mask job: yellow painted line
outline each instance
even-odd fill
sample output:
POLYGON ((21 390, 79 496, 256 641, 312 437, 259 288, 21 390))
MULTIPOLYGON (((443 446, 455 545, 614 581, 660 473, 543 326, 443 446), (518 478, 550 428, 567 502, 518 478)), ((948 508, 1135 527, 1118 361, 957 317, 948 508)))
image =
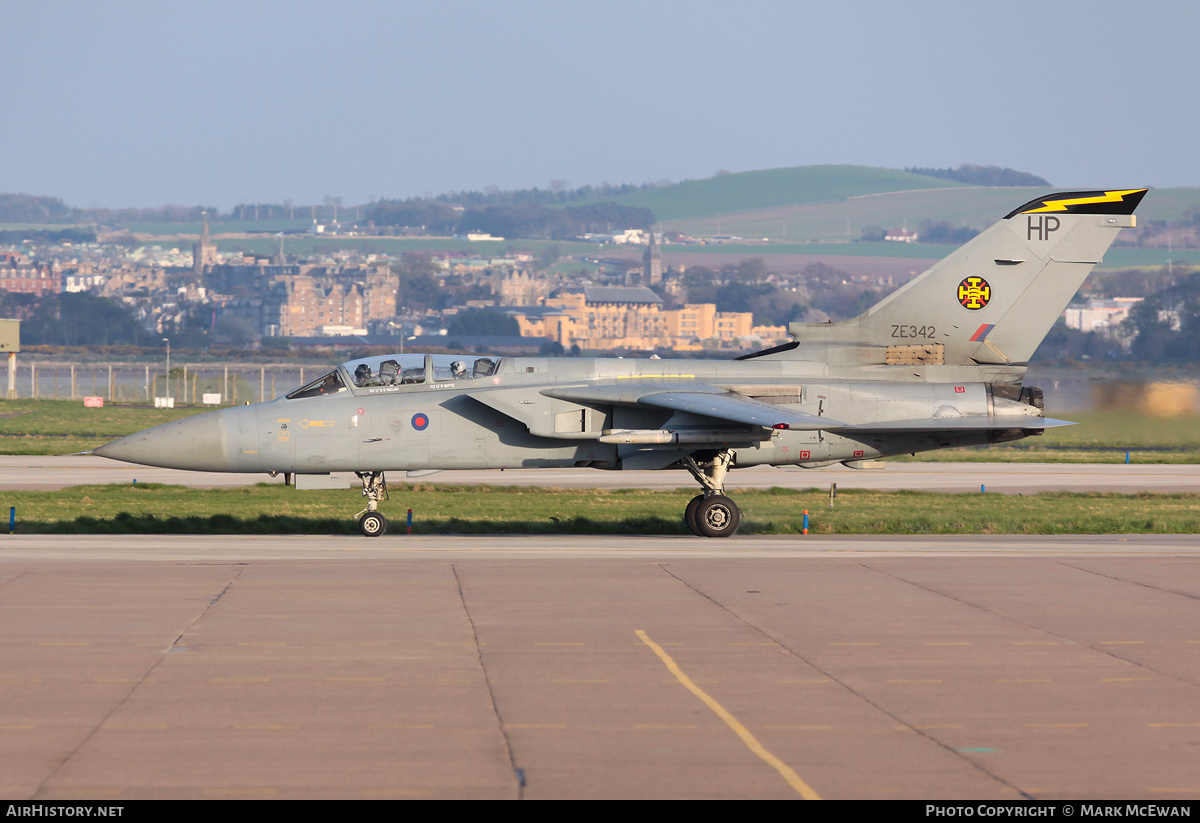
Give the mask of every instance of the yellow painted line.
POLYGON ((772 647, 778 647, 778 643, 768 642, 731 642, 726 644, 729 646, 746 646, 761 647, 765 646, 772 647))
POLYGON ((1047 646, 1052 645, 1059 645, 1059 642, 1053 641, 1014 641, 1013 645, 1047 646))
POLYGON ((994 682, 1001 683, 1047 683, 1052 681, 1049 679, 998 679, 994 682))
POLYGON ((371 678, 365 677, 354 678, 349 677, 345 678, 325 678, 325 682, 382 682, 384 678, 369 677, 371 678))
POLYGON ((585 644, 581 642, 536 642, 534 646, 569 646, 573 647, 578 646, 582 646, 585 644))
POLYGON ((95 682, 108 683, 127 683, 156 682, 152 679, 143 680, 139 678, 97 678, 95 682))
POLYGON ((52 647, 67 646, 67 647, 86 646, 91 644, 88 642, 61 642, 43 641, 38 643, 39 646, 48 646, 52 647))
POLYGON ((636 629, 635 634, 655 653, 681 684, 703 702, 728 725, 750 750, 778 772, 788 784, 804 799, 820 799, 819 795, 810 787, 786 764, 767 750, 740 722, 714 699, 701 689, 682 671, 671 657, 648 637, 644 631, 636 629))
POLYGON ((806 684, 827 683, 834 682, 827 678, 820 678, 818 679, 800 679, 778 680, 773 682, 781 684, 806 684))
POLYGON ((561 684, 606 684, 611 681, 607 679, 595 679, 591 680, 587 679, 553 679, 549 682, 561 684))
POLYGON ((252 646, 256 647, 260 646, 279 647, 288 645, 284 642, 238 642, 236 646, 252 646))
POLYGON ((1102 678, 1099 682, 1149 682, 1152 678, 1102 678))
POLYGON ((944 724, 942 725, 921 725, 913 726, 913 728, 921 730, 936 730, 959 729, 964 727, 960 724, 944 724))
POLYGON ((211 678, 209 682, 269 682, 269 678, 261 677, 232 677, 228 678, 211 678))
POLYGON ((835 727, 831 725, 763 725, 761 728, 773 730, 797 730, 801 731, 814 730, 831 730, 835 727))
POLYGON ((969 642, 937 641, 930 641, 925 643, 922 645, 933 646, 967 646, 972 644, 969 642))
POLYGON ((0 725, 0 730, 29 730, 34 728, 34 725, 30 724, 26 725, 0 725))
POLYGON ((1100 645, 1135 645, 1144 644, 1146 641, 1100 641, 1100 645))
POLYGON ((886 681, 889 683, 914 684, 927 683, 942 683, 944 680, 936 679, 891 679, 886 681))
POLYGON ((443 683, 463 683, 461 682, 471 683, 476 682, 474 678, 438 678, 436 682, 443 683))
POLYGON ((1200 727, 1200 723, 1193 722, 1189 723, 1152 723, 1146 725, 1151 728, 1164 728, 1187 727, 1200 727))
POLYGON ((826 645, 833 646, 876 646, 881 645, 877 642, 831 642, 826 645))

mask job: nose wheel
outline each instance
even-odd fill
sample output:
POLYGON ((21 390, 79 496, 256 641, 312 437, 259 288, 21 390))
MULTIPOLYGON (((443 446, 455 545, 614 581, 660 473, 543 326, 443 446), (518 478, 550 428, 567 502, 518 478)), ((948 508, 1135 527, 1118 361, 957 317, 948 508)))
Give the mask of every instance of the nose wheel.
POLYGON ((388 523, 384 515, 376 511, 377 512, 368 512, 359 519, 359 525, 361 533, 365 536, 370 537, 375 537, 380 536, 386 533, 388 523))
POLYGON ((386 533, 388 522, 385 516, 377 510, 379 499, 387 499, 388 495, 386 483, 383 472, 355 472, 363 484, 362 495, 367 498, 367 508, 357 514, 360 530, 363 535, 369 537, 377 537, 386 533))

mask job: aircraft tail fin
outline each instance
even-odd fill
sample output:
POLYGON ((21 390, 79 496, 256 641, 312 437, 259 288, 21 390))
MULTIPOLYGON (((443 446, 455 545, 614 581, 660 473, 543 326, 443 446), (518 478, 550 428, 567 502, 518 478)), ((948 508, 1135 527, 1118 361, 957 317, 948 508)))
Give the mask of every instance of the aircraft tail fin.
POLYGON ((867 364, 1021 365, 1027 362, 1090 272, 1101 259, 1121 228, 1136 226, 1133 213, 1147 189, 1057 193, 1028 202, 851 321, 829 324, 792 323, 790 329, 799 345, 765 356, 815 358, 835 362, 867 364))

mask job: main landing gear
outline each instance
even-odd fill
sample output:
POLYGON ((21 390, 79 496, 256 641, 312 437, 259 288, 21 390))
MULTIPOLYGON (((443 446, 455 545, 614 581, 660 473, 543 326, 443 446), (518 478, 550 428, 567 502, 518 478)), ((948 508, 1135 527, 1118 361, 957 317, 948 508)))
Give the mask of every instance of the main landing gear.
POLYGON ((724 494, 723 483, 725 475, 734 458, 734 452, 728 448, 715 454, 711 460, 701 463, 689 456, 684 458, 684 465, 705 490, 688 503, 684 516, 684 523, 692 533, 698 536, 715 537, 727 537, 736 533, 741 517, 741 512, 733 501, 724 494))
POLYGON ((355 472, 356 476, 363 482, 362 495, 367 498, 367 508, 355 515, 359 522, 360 530, 364 536, 371 537, 381 536, 386 533, 388 522, 385 516, 376 510, 380 499, 388 499, 388 492, 383 472, 355 472))

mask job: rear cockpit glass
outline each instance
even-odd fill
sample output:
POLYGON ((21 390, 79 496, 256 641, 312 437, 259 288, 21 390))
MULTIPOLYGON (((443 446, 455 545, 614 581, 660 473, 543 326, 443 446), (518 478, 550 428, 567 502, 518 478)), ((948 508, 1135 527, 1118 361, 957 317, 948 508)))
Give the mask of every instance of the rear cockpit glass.
POLYGON ((287 400, 333 394, 347 389, 338 372, 335 370, 300 388, 286 395, 287 400))
POLYGON ((372 389, 479 379, 493 376, 499 365, 500 357, 472 355, 443 355, 408 354, 376 356, 361 358, 342 364, 354 388, 372 389))

